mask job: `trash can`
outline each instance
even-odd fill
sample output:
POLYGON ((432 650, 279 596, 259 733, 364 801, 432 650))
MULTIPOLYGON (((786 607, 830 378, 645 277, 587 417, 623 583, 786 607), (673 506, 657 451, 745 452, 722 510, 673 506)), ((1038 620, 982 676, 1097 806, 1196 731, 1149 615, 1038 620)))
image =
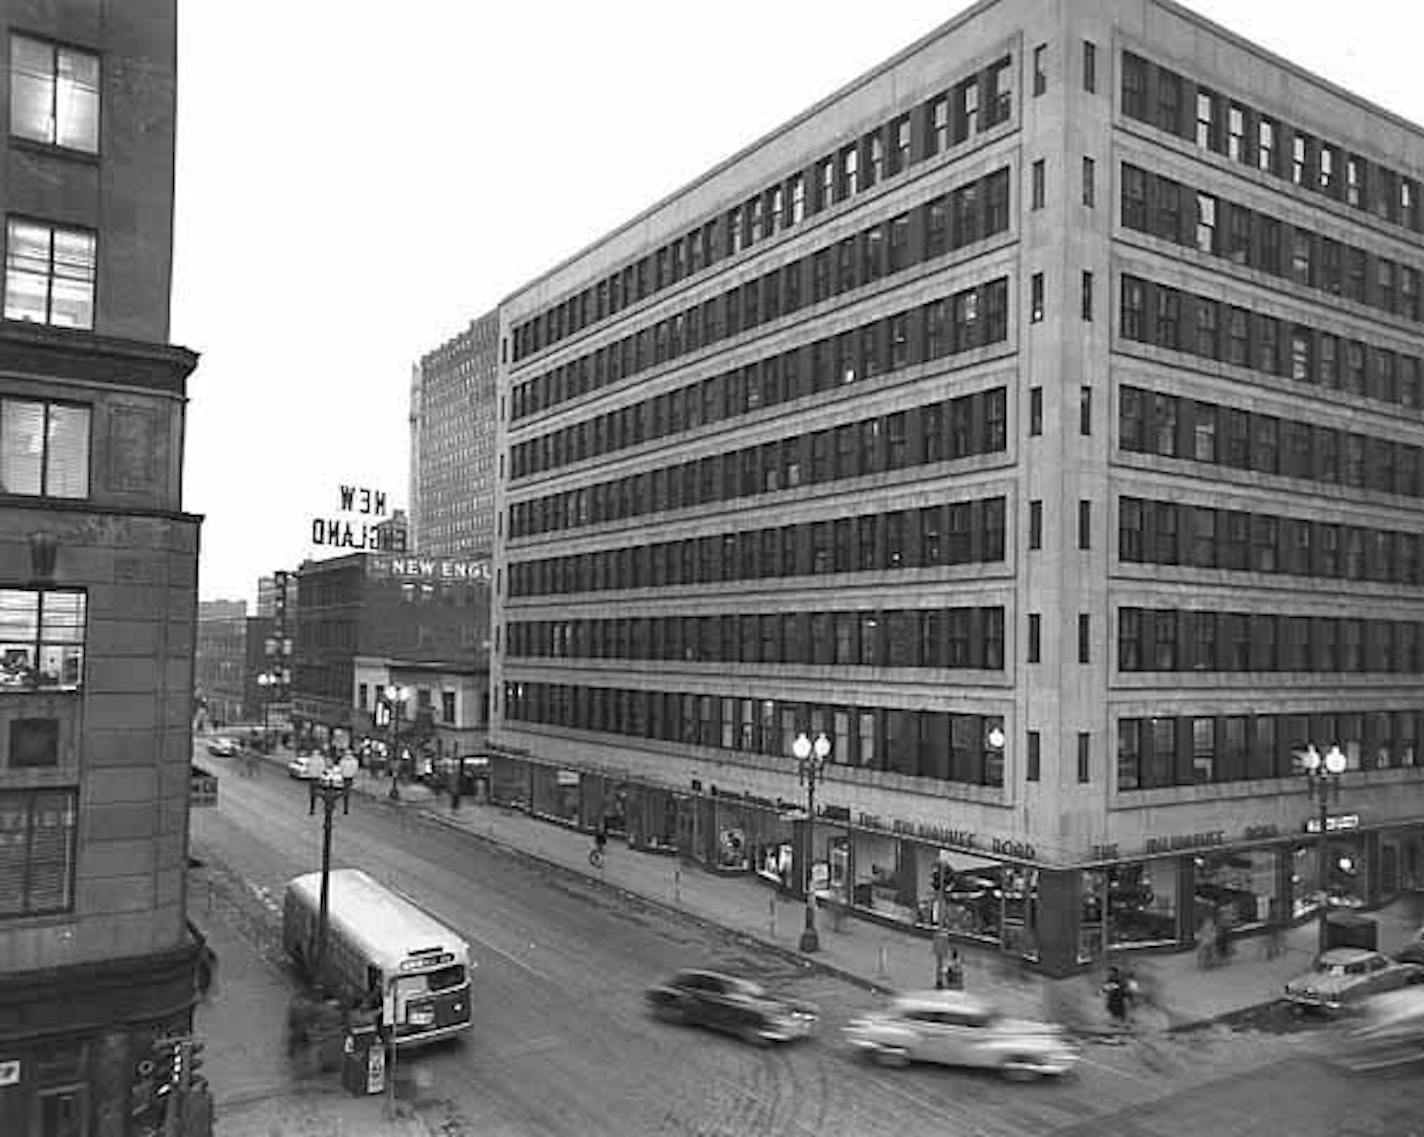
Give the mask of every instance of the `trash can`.
POLYGON ((363 1096, 382 1093, 385 1088, 385 1058, 384 1045, 374 1025, 355 1025, 347 1033, 343 1045, 342 1084, 352 1095, 363 1096))
POLYGON ((1326 948, 1349 947, 1378 950, 1378 928, 1375 920, 1352 912, 1329 912, 1326 919, 1326 948))

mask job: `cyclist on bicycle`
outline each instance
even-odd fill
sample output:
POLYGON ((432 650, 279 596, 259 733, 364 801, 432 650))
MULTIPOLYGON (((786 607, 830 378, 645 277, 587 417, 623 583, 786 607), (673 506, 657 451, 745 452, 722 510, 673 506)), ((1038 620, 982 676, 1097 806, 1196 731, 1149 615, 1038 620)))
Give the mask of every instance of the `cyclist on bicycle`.
POLYGON ((600 824, 594 835, 594 847, 589 856, 590 863, 597 865, 602 864, 607 843, 607 835, 604 825, 600 824))

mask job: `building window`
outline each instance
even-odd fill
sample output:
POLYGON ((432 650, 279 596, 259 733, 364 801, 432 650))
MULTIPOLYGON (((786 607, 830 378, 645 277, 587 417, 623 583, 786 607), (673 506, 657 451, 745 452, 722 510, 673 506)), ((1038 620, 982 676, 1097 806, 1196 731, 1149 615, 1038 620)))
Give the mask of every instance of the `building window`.
POLYGON ((1202 147, 1213 150, 1220 150, 1219 135, 1216 126, 1216 106, 1217 96, 1209 91, 1198 89, 1197 98, 1196 133, 1196 144, 1202 147))
POLYGON ((42 689, 75 690, 82 685, 85 644, 86 595, 82 591, 0 588, 0 691, 42 689))
POLYGON ((456 693, 452 691, 441 691, 441 721, 448 724, 454 724, 456 717, 456 693))
POLYGON ((1080 391, 1080 436, 1090 436, 1092 432, 1091 428, 1092 420, 1092 386, 1081 386, 1080 391))
POLYGON ((1093 275, 1091 271, 1084 270, 1081 275, 1081 318, 1085 321, 1091 321, 1093 317, 1093 275))
POLYGON ((89 491, 90 411, 88 407, 8 398, 0 400, 0 494, 73 498, 87 498, 89 491))
POLYGON ((91 53, 19 35, 11 35, 11 77, 10 94, 12 135, 45 144, 92 152, 98 149, 99 89, 99 58, 91 53))
POLYGON ((1028 630, 1027 663, 1039 663, 1041 659, 1041 616, 1035 612, 1028 615, 1028 630))
POLYGON ((1042 523, 1043 513, 1041 500, 1032 500, 1029 504, 1029 548, 1034 551, 1042 548, 1042 523))
POLYGON ((1078 546, 1080 550, 1089 550, 1091 546, 1091 500, 1080 500, 1078 520, 1078 546))
POLYGON ((1192 745, 1193 771, 1195 780, 1200 783, 1208 783, 1214 780, 1215 742, 1215 719, 1208 717, 1192 718, 1192 745))
POLYGON ((1044 273, 1033 273, 1031 279, 1031 322, 1041 322, 1044 317, 1044 273))
POLYGON ((8 764, 11 769, 56 767, 59 763, 59 722, 54 717, 11 718, 9 733, 8 764))
POLYGON ((1046 193, 1046 169, 1045 160, 1039 159, 1032 162, 1031 173, 1031 210, 1037 210, 1044 207, 1046 193))
POLYGON ((74 901, 74 871, 77 829, 77 791, 72 789, 44 789, 0 792, 0 879, 7 883, 0 891, 0 919, 71 911, 74 901))
POLYGON ((1087 784, 1090 780, 1090 732, 1077 732, 1077 782, 1087 784))
POLYGON ((1032 782, 1039 782, 1041 775, 1041 737, 1039 731, 1028 731, 1027 736, 1027 749, 1026 780, 1032 782))
POLYGON ((370 709, 369 704, 369 684, 365 683, 358 684, 358 709, 364 711, 370 709))
POLYGON ((1040 436, 1043 431, 1043 394, 1041 386, 1036 386, 1030 389, 1029 432, 1030 436, 1040 436))
POLYGON ((1095 205, 1095 160, 1085 156, 1082 160, 1082 201, 1084 206, 1092 209, 1095 205))
POLYGON ((92 231, 64 228, 37 221, 10 218, 7 227, 4 317, 65 327, 92 329, 96 265, 96 237, 92 231))
POLYGON ((1082 664, 1090 663, 1090 616, 1085 613, 1080 613, 1078 617, 1077 629, 1078 649, 1078 662, 1082 664))
POLYGON ((1091 41, 1084 40, 1083 45, 1083 80, 1084 90, 1090 93, 1096 93, 1096 45, 1091 41))

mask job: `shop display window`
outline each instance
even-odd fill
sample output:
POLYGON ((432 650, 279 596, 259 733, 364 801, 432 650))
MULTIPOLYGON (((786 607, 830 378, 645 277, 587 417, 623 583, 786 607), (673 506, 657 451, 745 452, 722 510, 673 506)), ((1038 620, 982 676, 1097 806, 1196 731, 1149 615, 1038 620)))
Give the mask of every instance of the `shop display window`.
POLYGON ((1231 851, 1194 858, 1195 927, 1199 928, 1208 920, 1225 921, 1232 927, 1260 926, 1279 919, 1278 874, 1278 853, 1273 849, 1231 851))
POLYGON ((1105 879, 1100 897, 1106 904, 1107 941, 1109 948, 1136 944, 1174 942, 1177 938, 1176 888, 1177 887, 1177 860, 1154 860, 1129 864, 1109 866, 1104 872, 1105 879))
POLYGON ((1317 841, 1309 840, 1298 843, 1292 851, 1292 892, 1294 917, 1299 918, 1319 910, 1323 897, 1332 909, 1356 909, 1365 906, 1367 894, 1367 870, 1364 838, 1358 834, 1350 836, 1333 836, 1327 841, 1325 882, 1322 888, 1317 841))

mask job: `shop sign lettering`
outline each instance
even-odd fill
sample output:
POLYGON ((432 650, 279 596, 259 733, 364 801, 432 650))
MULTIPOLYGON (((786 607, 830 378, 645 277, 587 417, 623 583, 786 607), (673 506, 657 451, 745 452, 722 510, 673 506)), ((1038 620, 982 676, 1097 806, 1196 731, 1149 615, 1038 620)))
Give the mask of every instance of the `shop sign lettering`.
POLYGON ((1247 826, 1242 834, 1245 840, 1256 840, 1273 838, 1279 836, 1278 827, 1272 824, 1247 826))
MULTIPOLYGON (((1360 820, 1358 814, 1327 816, 1326 821, 1326 832, 1332 832, 1359 829, 1360 820)), ((1309 833, 1320 833, 1320 818, 1312 817, 1306 820, 1305 831, 1309 833)))
POLYGON ((1149 855, 1157 853, 1216 846, 1224 844, 1226 834, 1221 829, 1190 834, 1174 835, 1166 837, 1148 837, 1145 844, 1145 853, 1149 855))
POLYGON ((491 576, 489 561, 475 561, 469 562, 444 559, 406 557, 378 558, 372 564, 376 572, 402 578, 484 581, 489 581, 491 576))
POLYGON ((1017 859, 1036 860, 1036 851, 1034 846, 1027 842, 1008 839, 995 838, 991 840, 991 848, 994 853, 1017 859))

